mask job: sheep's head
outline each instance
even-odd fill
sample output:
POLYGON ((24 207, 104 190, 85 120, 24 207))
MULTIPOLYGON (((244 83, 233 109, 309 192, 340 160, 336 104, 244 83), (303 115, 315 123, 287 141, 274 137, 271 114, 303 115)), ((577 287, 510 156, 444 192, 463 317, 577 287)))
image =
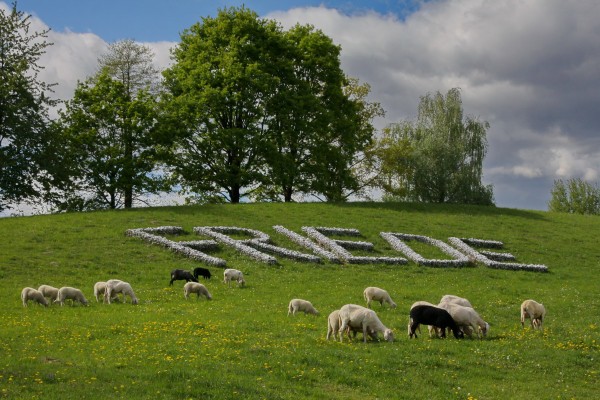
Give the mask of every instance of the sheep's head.
POLYGON ((394 337, 393 333, 391 329, 386 329, 384 332, 384 339, 389 342, 393 342, 394 338, 394 337))
POLYGON ((483 327, 480 327, 481 333, 482 331, 483 336, 486 336, 489 331, 490 327, 490 325, 486 322, 483 327))

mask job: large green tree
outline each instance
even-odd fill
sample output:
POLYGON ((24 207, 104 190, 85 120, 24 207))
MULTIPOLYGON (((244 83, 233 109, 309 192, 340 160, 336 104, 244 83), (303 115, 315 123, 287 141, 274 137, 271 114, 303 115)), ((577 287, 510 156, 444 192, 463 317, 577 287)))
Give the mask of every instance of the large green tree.
POLYGON ((38 63, 40 57, 51 43, 46 41, 48 31, 35 32, 31 30, 30 16, 18 11, 15 2, 9 12, 0 8, 0 211, 14 202, 37 197, 48 175, 48 170, 51 166, 46 147, 52 142, 48 128, 49 122, 48 109, 56 103, 47 96, 53 86, 39 80, 38 74, 42 68, 38 63))
MULTIPOLYGON (((155 94, 158 90, 159 74, 153 63, 154 54, 149 47, 138 43, 130 39, 126 39, 111 44, 106 53, 99 58, 100 73, 106 73, 113 79, 122 83, 125 91, 125 95, 132 99, 142 90, 155 94)), ((125 165, 133 166, 137 148, 136 143, 136 132, 129 130, 130 124, 123 123, 121 137, 123 144, 123 159, 125 165)), ((137 177, 135 168, 123 168, 122 183, 124 195, 123 204, 125 208, 133 207, 134 193, 137 177)))
POLYGON ((462 99, 458 87, 449 90, 445 96, 439 92, 420 97, 417 121, 404 121, 390 128, 389 133, 380 142, 379 150, 386 164, 382 176, 393 188, 385 193, 408 201, 493 205, 493 189, 491 185, 484 186, 482 182, 483 162, 487 149, 486 134, 490 124, 472 117, 463 115, 462 99), (396 143, 389 140, 397 138, 396 143), (399 152, 395 158, 393 152, 399 152))
POLYGON ((355 183, 350 166, 355 153, 370 139, 369 130, 360 125, 359 104, 343 91, 347 81, 340 67, 340 48, 321 32, 310 26, 296 26, 285 32, 275 21, 259 18, 255 12, 242 7, 220 10, 216 18, 205 18, 182 33, 180 45, 173 52, 174 65, 164 73, 168 95, 164 96, 164 142, 174 174, 182 186, 207 198, 222 197, 235 204, 245 197, 290 201, 295 193, 321 193, 329 200, 339 198, 340 187, 330 188, 326 185, 334 182, 343 189, 355 183))
POLYGON ((353 169, 357 155, 371 139, 373 128, 370 122, 381 110, 365 100, 370 89, 368 85, 360 85, 357 79, 347 79, 340 66, 340 47, 334 44, 323 32, 308 25, 297 25, 283 34, 285 54, 280 58, 275 72, 279 78, 276 89, 267 105, 268 129, 268 146, 265 153, 269 178, 262 188, 287 202, 292 200, 294 194, 311 194, 329 201, 341 201, 358 189, 358 182, 353 169))
POLYGON ((63 192, 55 203, 60 210, 80 210, 109 208, 114 209, 128 205, 128 193, 139 195, 155 192, 160 189, 160 182, 153 173, 156 167, 152 131, 156 123, 157 114, 156 99, 146 90, 138 90, 133 96, 121 81, 113 79, 106 70, 77 86, 72 100, 68 101, 59 121, 57 129, 61 132, 64 147, 61 153, 70 178, 66 184, 62 186, 63 192))
POLYGON ((600 215, 600 187, 579 178, 572 178, 565 181, 561 179, 555 180, 551 193, 551 198, 548 204, 548 210, 552 212, 559 212, 581 214, 600 215))

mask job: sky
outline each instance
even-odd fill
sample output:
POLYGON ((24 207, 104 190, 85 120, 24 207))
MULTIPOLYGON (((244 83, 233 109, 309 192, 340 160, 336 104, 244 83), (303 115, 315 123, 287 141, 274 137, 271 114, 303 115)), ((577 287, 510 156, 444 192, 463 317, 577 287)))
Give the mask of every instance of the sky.
MULTIPOLYGON (((496 206, 545 211, 555 179, 581 178, 595 185, 600 178, 600 0, 456 0, 284 1, 126 0, 83 1, 79 0, 18 0, 18 9, 32 15, 32 26, 38 30, 50 27, 49 41, 54 43, 39 62, 46 67, 40 76, 45 82, 57 82, 55 97, 65 100, 71 98, 77 82, 96 72, 98 58, 112 42, 130 38, 154 50, 156 67, 164 70, 170 63, 169 49, 178 43, 181 32, 206 17, 215 17, 219 9, 244 5, 265 18, 276 19, 285 30, 296 24, 310 24, 321 30, 341 47, 341 62, 344 73, 372 86, 369 100, 381 103, 387 115, 373 122, 379 130, 391 123, 415 119, 420 96, 457 87, 461 89, 464 114, 489 122, 487 155, 484 161, 483 183, 493 185, 496 206)), ((0 7, 7 8, 12 3, 0 0, 0 7)))

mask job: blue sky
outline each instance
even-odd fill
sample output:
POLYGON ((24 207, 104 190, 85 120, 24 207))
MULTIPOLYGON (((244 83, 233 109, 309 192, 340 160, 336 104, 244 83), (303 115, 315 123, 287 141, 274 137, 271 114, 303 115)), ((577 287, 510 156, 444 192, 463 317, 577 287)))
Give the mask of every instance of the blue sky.
MULTIPOLYGON (((483 184, 493 184, 496 204, 501 207, 545 210, 555 179, 581 178, 593 184, 600 182, 600 89, 600 1, 562 0, 432 0, 319 1, 305 0, 279 1, 230 1, 178 0, 174 1, 130 0, 18 0, 18 9, 32 14, 36 30, 50 28, 49 41, 54 43, 40 61, 45 67, 40 76, 47 82, 57 82, 55 97, 66 101, 71 97, 78 81, 95 73, 99 57, 110 43, 123 39, 133 39, 151 47, 157 68, 166 69, 170 62, 170 49, 177 44, 180 32, 207 16, 214 16, 219 8, 245 5, 263 17, 275 19, 286 29, 296 24, 310 24, 321 30, 342 48, 340 59, 344 72, 371 86, 370 100, 381 103, 387 116, 375 120, 374 125, 379 131, 390 123, 415 119, 419 98, 427 93, 446 92, 455 86, 461 89, 464 113, 489 123, 488 150, 484 163, 483 184)), ((9 2, 0 0, 0 7, 7 9, 9 2)))
POLYGON ((52 0, 48 1, 32 0, 18 0, 18 9, 34 14, 40 18, 54 30, 62 31, 66 29, 78 32, 93 32, 109 42, 127 38, 139 41, 178 41, 180 32, 207 16, 215 16, 218 9, 234 6, 245 6, 262 16, 274 11, 285 11, 293 8, 310 6, 317 7, 321 6, 337 9, 347 14, 359 14, 370 10, 384 14, 391 13, 402 19, 418 7, 418 0, 326 1, 295 0, 287 1, 238 1, 178 0, 174 1, 138 0, 109 0, 97 1, 75 0, 52 0))

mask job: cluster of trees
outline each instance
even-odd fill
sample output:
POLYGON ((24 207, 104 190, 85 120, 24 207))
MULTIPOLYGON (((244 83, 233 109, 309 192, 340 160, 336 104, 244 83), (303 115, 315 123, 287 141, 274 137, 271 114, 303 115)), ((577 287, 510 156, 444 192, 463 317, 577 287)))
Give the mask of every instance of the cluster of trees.
POLYGON ((554 185, 551 194, 551 198, 548 204, 548 210, 552 212, 557 212, 581 214, 594 215, 600 215, 600 186, 594 185, 579 178, 573 178, 565 180, 560 179, 554 181, 554 185))
POLYGON ((385 114, 379 103, 367 101, 371 87, 345 75, 340 66, 340 47, 313 26, 297 25, 286 31, 274 21, 261 18, 245 7, 220 10, 217 16, 204 18, 181 34, 181 41, 172 53, 173 65, 161 74, 153 68, 151 49, 130 40, 113 43, 99 61, 98 72, 78 85, 71 100, 64 102, 57 119, 51 120, 47 111, 56 105, 47 95, 52 86, 38 80, 38 59, 48 45, 45 32, 29 33, 29 18, 13 6, 11 13, 0 12, 0 210, 22 200, 42 201, 61 211, 130 207, 149 194, 179 189, 195 201, 292 201, 308 196, 331 202, 345 201, 351 196, 367 196, 375 187, 383 190, 386 198, 412 201, 493 204, 492 187, 481 185, 482 163, 487 148, 486 135, 489 124, 463 115, 459 89, 422 97, 417 121, 392 124, 377 139, 372 119, 385 114))

